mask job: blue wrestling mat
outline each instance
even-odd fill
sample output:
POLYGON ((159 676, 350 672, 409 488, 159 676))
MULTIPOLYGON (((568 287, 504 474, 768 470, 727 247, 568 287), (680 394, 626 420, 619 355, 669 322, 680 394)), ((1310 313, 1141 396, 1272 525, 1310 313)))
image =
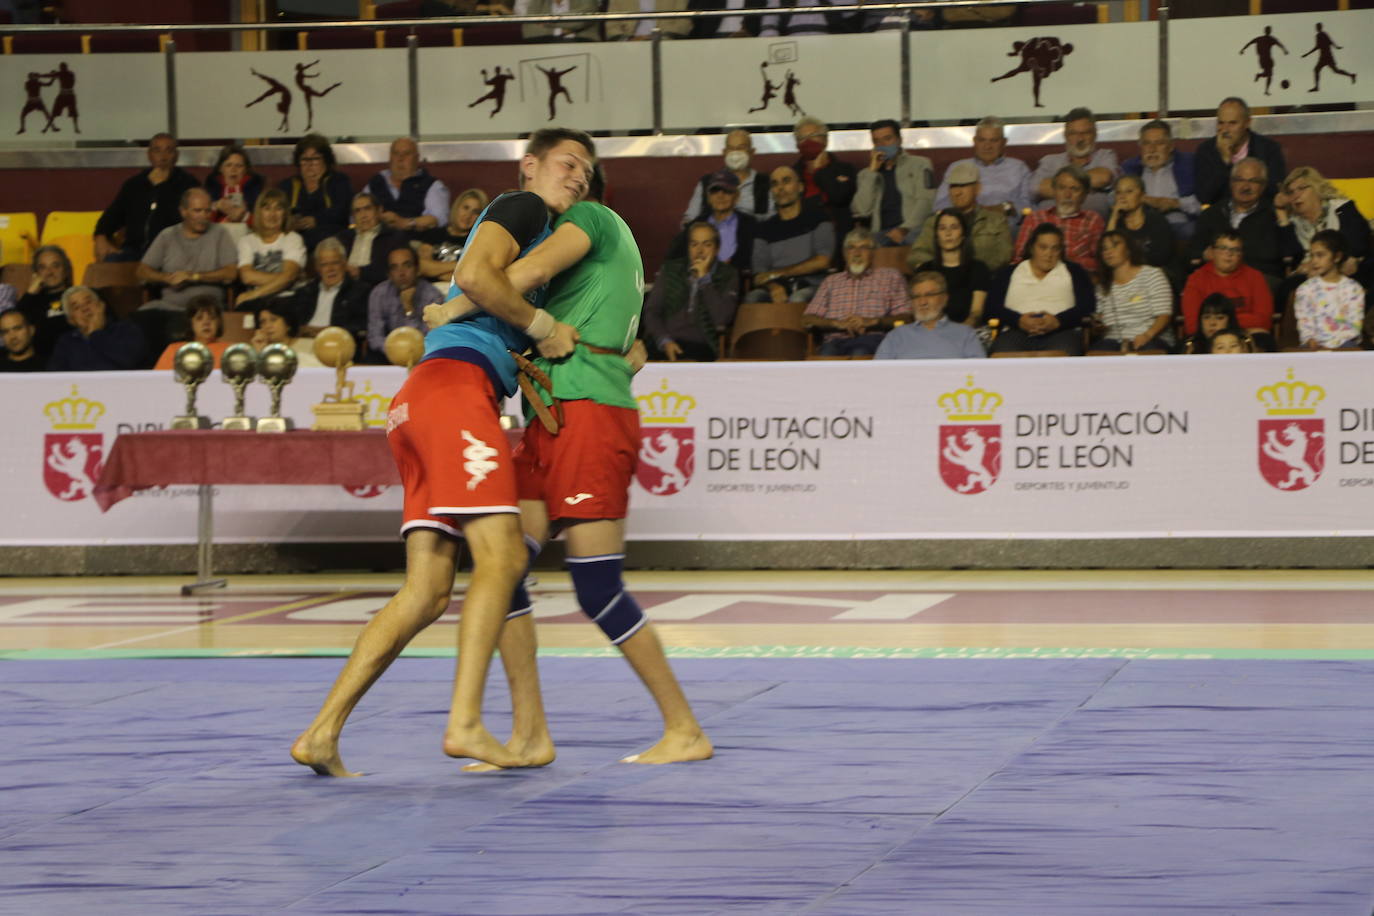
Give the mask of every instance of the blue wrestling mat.
MULTIPOLYGON (((343 737, 343 759, 365 779, 324 780, 289 761, 288 746, 318 707, 341 659, 11 661, 0 663, 3 763, 0 773, 0 914, 403 914, 940 914, 1370 914, 1374 907, 1374 663, 1333 661, 758 659, 677 660, 674 664, 718 751, 714 761, 652 768, 615 762, 657 739, 657 714, 625 664, 615 659, 551 658, 540 663, 559 760, 544 770, 468 775, 439 751, 453 662, 403 658, 361 703, 343 737)), ((509 718, 499 673, 489 692, 489 725, 503 736, 509 718)))

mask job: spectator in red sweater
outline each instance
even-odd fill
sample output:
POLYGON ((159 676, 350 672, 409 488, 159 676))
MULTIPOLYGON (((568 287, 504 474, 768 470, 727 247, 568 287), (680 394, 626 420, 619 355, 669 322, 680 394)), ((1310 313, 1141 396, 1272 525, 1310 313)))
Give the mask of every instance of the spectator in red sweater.
POLYGON ((1208 263, 1204 264, 1188 278, 1181 297, 1181 309, 1185 324, 1185 334, 1192 335, 1197 331, 1199 309, 1204 299, 1215 293, 1221 293, 1234 303, 1238 322, 1244 329, 1270 332, 1273 325, 1273 299, 1268 283, 1259 271, 1244 264, 1242 239, 1238 233, 1231 231, 1218 233, 1207 251, 1208 263))

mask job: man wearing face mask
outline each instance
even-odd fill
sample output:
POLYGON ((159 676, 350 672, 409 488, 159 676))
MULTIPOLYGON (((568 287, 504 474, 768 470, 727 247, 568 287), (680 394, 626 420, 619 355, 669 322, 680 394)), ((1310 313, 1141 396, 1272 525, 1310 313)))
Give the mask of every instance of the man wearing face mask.
POLYGON ((908 154, 901 149, 900 125, 894 120, 884 119, 873 123, 870 127, 873 149, 868 167, 857 174, 857 188, 852 204, 852 213, 857 220, 867 222, 876 244, 885 247, 909 244, 915 233, 932 213, 935 185, 931 161, 925 157, 908 154))
POLYGON ((901 273, 893 268, 876 268, 872 266, 875 244, 867 230, 855 228, 844 239, 845 271, 827 276, 802 316, 803 325, 807 328, 826 332, 819 351, 822 356, 872 355, 898 320, 911 320, 912 310, 901 273))
POLYGON ((1113 150, 1097 146, 1095 118, 1091 110, 1080 107, 1072 110, 1066 115, 1064 129, 1065 151, 1044 156, 1031 178, 1031 189, 1038 202, 1035 206, 1043 208, 1054 206, 1056 194, 1053 184, 1057 173, 1067 165, 1073 165, 1085 171, 1090 182, 1083 207, 1098 214, 1105 219, 1111 207, 1109 194, 1116 179, 1120 173, 1117 156, 1113 150))
POLYGON ((807 116, 801 119, 793 129, 800 156, 793 168, 803 183, 803 199, 817 203, 825 208, 838 236, 844 235, 852 225, 850 209, 857 187, 855 166, 832 157, 827 151, 828 125, 816 118, 807 116))
MULTIPOLYGON (((775 211, 769 191, 769 179, 767 175, 759 173, 752 169, 751 163, 754 152, 750 132, 744 129, 736 129, 726 134, 724 146, 724 168, 733 174, 737 180, 738 197, 734 206, 736 210, 747 214, 759 220, 765 219, 775 211)), ((710 211, 709 183, 719 176, 721 172, 717 171, 702 176, 695 188, 682 218, 683 225, 702 219, 710 211)))

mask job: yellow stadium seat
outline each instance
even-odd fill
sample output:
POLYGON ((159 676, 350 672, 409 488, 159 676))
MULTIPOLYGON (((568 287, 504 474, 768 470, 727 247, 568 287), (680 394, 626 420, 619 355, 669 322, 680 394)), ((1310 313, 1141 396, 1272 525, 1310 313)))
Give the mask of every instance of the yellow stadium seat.
POLYGON ((14 263, 28 263, 38 245, 38 229, 36 213, 0 213, 0 265, 14 263))
POLYGON ((50 211, 44 221, 41 239, 41 244, 59 244, 57 240, 63 237, 75 235, 93 236, 102 211, 50 211))
POLYGON ((1361 214, 1367 219, 1374 219, 1374 178, 1358 178, 1354 179, 1330 179, 1331 184, 1335 186, 1340 193, 1355 203, 1361 214))

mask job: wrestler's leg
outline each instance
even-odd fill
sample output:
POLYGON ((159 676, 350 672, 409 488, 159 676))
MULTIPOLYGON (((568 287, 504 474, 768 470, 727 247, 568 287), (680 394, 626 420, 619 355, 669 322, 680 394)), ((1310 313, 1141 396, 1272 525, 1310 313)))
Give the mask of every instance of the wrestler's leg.
MULTIPOLYGON (((501 661, 509 684, 513 715, 512 732, 506 747, 521 760, 520 767, 534 767, 547 765, 555 759, 555 747, 548 729, 537 668, 537 637, 533 614, 527 613, 507 619, 498 643, 501 661)), ((532 560, 547 540, 549 525, 545 504, 538 500, 520 500, 521 520, 528 554, 532 560)), ((470 772, 484 772, 500 768, 490 764, 468 764, 463 769, 470 772)), ((512 603, 512 611, 521 610, 515 604, 529 604, 518 600, 512 603)), ((524 587, 516 587, 516 596, 524 594, 524 587)))
MULTIPOLYGON (((657 764, 710 758, 713 753, 712 744, 702 730, 671 668, 651 623, 647 622, 618 646, 656 703, 664 720, 664 734, 656 744, 644 752, 624 758, 624 762, 657 764)), ((568 527, 566 535, 569 558, 591 557, 622 553, 624 544, 622 519, 576 522, 568 527)))
POLYGON ((463 535, 473 559, 473 570, 465 596, 459 628, 459 654, 451 706, 443 743, 444 753, 454 757, 467 757, 505 767, 520 766, 520 759, 492 736, 482 722, 481 713, 484 688, 490 664, 515 588, 526 568, 526 553, 521 539, 519 517, 514 513, 492 513, 463 521, 463 535))
POLYGON ((291 749, 292 758, 321 775, 340 776, 358 776, 343 766, 338 749, 338 738, 348 716, 358 701, 416 634, 442 616, 450 601, 458 544, 456 540, 434 529, 420 528, 411 530, 406 539, 407 569, 401 590, 368 623, 360 634, 350 655, 313 722, 296 740, 291 749))

